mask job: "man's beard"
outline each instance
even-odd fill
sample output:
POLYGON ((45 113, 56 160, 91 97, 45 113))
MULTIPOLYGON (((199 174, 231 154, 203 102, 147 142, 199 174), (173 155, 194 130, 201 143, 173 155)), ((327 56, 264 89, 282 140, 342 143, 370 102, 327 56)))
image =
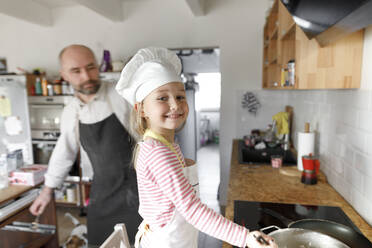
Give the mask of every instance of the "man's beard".
POLYGON ((98 89, 99 90, 101 83, 99 80, 89 80, 80 85, 76 88, 74 89, 78 92, 85 95, 91 95, 97 93, 98 89), (90 84, 91 84, 91 86, 87 88, 84 87, 89 84, 90 84))

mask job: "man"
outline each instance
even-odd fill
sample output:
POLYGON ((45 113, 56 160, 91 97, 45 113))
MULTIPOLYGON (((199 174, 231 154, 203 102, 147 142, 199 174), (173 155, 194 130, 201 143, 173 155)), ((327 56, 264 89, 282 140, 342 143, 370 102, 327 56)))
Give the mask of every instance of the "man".
POLYGON ((53 189, 61 186, 75 160, 80 148, 81 154, 81 163, 84 168, 87 164, 93 168, 93 179, 91 187, 87 216, 88 238, 89 245, 101 245, 108 236, 113 232, 115 223, 125 223, 130 241, 134 244, 134 237, 141 220, 138 214, 138 194, 136 177, 134 169, 131 165, 132 155, 132 149, 134 142, 129 127, 130 105, 118 94, 111 83, 100 83, 98 66, 94 54, 88 47, 81 45, 70 45, 62 50, 59 57, 61 67, 60 72, 61 76, 72 85, 75 91, 75 97, 64 109, 61 119, 61 133, 49 162, 48 171, 45 176, 45 186, 30 208, 30 212, 35 215, 40 215, 52 198, 53 189))

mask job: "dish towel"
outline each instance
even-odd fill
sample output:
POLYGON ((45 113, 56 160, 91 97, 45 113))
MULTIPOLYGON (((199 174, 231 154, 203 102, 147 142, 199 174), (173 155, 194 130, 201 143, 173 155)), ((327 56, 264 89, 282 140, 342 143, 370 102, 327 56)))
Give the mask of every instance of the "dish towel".
POLYGON ((276 122, 276 125, 277 135, 286 134, 290 133, 289 132, 289 125, 288 120, 289 116, 288 112, 280 112, 276 114, 271 118, 276 122))

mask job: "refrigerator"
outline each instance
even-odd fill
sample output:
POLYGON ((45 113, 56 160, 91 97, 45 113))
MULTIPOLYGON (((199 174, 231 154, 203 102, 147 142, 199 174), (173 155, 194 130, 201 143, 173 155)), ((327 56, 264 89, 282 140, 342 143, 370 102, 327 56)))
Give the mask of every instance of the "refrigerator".
POLYGON ((22 150, 23 159, 25 164, 33 164, 33 157, 31 135, 30 123, 26 85, 26 76, 22 75, 0 75, 0 155, 20 149, 22 150))
POLYGON ((198 84, 194 80, 194 75, 184 74, 186 80, 185 84, 186 96, 189 108, 189 112, 187 120, 184 126, 180 131, 176 133, 175 141, 179 144, 185 158, 188 158, 197 161, 197 123, 196 119, 195 100, 195 93, 198 88, 198 84))

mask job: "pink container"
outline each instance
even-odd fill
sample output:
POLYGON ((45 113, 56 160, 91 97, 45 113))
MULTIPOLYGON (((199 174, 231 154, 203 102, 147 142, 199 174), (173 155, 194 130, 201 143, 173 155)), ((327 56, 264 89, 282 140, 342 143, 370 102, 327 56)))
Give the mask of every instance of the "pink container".
POLYGON ((282 156, 280 155, 272 155, 271 158, 271 164, 273 168, 281 168, 282 166, 282 156))

